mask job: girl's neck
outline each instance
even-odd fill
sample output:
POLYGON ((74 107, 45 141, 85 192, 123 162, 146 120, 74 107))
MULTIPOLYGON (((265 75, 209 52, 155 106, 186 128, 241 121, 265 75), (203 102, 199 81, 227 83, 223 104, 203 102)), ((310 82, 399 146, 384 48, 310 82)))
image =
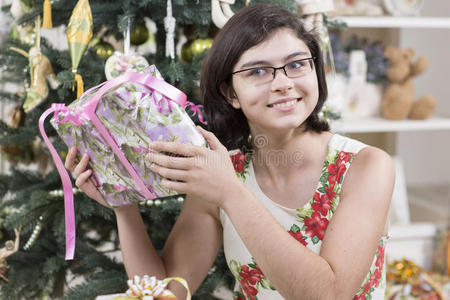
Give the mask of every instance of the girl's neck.
POLYGON ((263 173, 272 178, 288 177, 302 169, 304 170, 322 164, 326 150, 326 146, 331 136, 330 132, 317 133, 309 131, 305 132, 303 128, 298 128, 283 135, 279 133, 252 133, 253 152, 252 161, 256 173, 263 173))

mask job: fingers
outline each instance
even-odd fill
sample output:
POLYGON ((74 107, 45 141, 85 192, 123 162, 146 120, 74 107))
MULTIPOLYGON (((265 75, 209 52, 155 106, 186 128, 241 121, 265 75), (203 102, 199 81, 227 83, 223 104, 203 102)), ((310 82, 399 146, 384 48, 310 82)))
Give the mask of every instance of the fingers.
POLYGON ((88 165, 89 160, 89 156, 86 154, 85 153, 82 157, 82 158, 78 164, 76 166, 73 171, 74 175, 78 177, 81 173, 85 172, 86 169, 88 165))
POLYGON ((188 171, 173 169, 168 168, 152 163, 150 167, 150 168, 153 172, 157 173, 163 177, 163 178, 168 179, 182 181, 186 181, 188 178, 188 171))
POLYGON ((186 157, 175 157, 167 155, 150 152, 146 156, 147 159, 152 162, 158 165, 169 168, 176 169, 185 170, 189 169, 192 165, 192 159, 194 158, 186 157))
POLYGON ((75 147, 71 147, 69 150, 65 160, 65 168, 71 171, 73 171, 76 165, 76 160, 77 148, 75 147))
POLYGON ((213 133, 204 129, 200 126, 196 126, 196 127, 203 136, 207 142, 210 146, 212 150, 221 149, 221 148, 225 148, 213 133))
POLYGON ((149 145, 152 150, 160 152, 168 152, 186 157, 190 157, 200 155, 204 149, 202 147, 189 144, 187 144, 176 142, 172 142, 154 141, 149 145))
POLYGON ((92 170, 90 169, 83 172, 77 176, 77 178, 75 182, 75 184, 81 191, 83 186, 92 174, 92 170))
POLYGON ((163 187, 167 188, 167 189, 175 191, 181 194, 187 194, 189 190, 189 186, 187 183, 183 182, 174 181, 166 179, 163 179, 160 183, 163 187))

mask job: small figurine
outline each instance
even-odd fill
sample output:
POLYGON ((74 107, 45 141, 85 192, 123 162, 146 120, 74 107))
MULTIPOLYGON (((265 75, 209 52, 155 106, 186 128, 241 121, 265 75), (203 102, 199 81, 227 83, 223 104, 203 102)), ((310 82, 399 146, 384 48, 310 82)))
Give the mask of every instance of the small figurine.
POLYGON ((15 241, 9 240, 6 242, 4 247, 0 249, 0 278, 4 280, 5 282, 9 282, 6 276, 8 271, 8 266, 6 262, 6 258, 13 254, 17 252, 19 248, 19 244, 20 230, 14 229, 15 235, 15 241))

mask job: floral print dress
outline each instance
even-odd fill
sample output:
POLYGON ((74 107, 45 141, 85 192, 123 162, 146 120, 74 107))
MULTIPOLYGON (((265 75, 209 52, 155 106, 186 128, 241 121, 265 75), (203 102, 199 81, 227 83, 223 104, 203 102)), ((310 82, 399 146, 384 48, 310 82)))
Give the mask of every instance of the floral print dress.
MULTIPOLYGON (((323 238, 328 225, 339 204, 341 187, 347 171, 356 155, 365 145, 355 140, 340 135, 334 134, 330 140, 320 179, 314 195, 311 200, 303 206, 296 209, 287 208, 274 202, 263 193, 256 180, 250 155, 244 155, 238 151, 229 151, 237 174, 258 199, 272 214, 291 236, 304 246, 319 254, 323 238)), ((227 263, 236 280, 233 300, 242 300, 247 299, 256 300, 271 299, 269 300, 283 299, 276 289, 268 280, 240 238, 233 225, 225 212, 221 209, 220 214, 223 231, 224 247, 227 263)), ((384 299, 384 295, 386 283, 385 276, 385 251, 387 236, 383 236, 380 240, 370 269, 353 299, 384 299)))

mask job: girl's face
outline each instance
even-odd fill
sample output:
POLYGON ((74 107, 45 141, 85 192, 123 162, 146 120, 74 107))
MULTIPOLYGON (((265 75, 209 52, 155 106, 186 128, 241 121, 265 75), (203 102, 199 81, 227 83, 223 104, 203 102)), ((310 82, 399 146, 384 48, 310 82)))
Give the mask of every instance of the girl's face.
POLYGON ((271 34, 266 40, 244 52, 234 67, 233 72, 251 68, 256 68, 251 70, 237 73, 232 76, 232 85, 234 92, 228 98, 231 105, 237 109, 241 109, 248 120, 250 128, 254 133, 284 129, 293 129, 299 127, 313 111, 317 103, 319 94, 318 89, 318 82, 313 61, 303 60, 311 57, 310 50, 302 40, 290 29, 280 29, 271 34), (288 75, 280 68, 276 72, 275 78, 272 77, 273 69, 265 69, 256 67, 280 67, 284 65, 288 75))

